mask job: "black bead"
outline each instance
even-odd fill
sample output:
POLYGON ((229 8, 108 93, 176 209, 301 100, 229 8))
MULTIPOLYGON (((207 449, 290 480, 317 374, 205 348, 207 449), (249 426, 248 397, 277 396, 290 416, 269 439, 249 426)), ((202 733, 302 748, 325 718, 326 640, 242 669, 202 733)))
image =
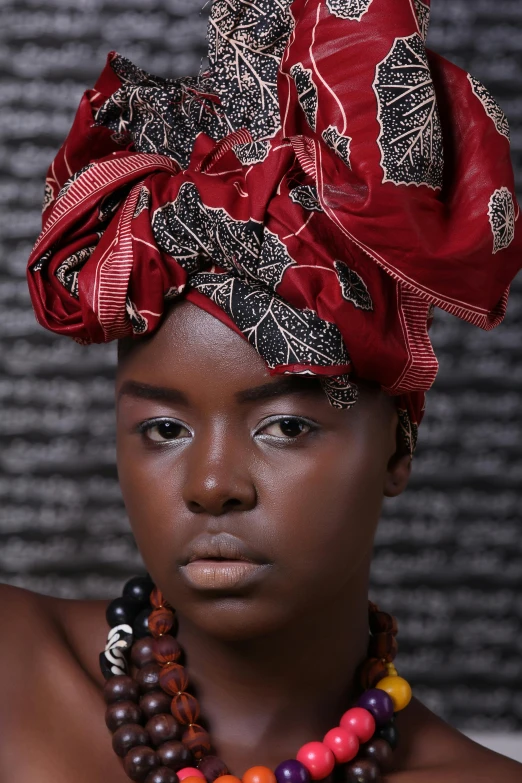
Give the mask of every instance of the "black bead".
POLYGON ((146 608, 139 612, 134 621, 133 626, 134 637, 137 639, 143 638, 148 635, 150 635, 150 631, 148 625, 148 618, 152 610, 150 608, 146 608))
POLYGON ((375 733, 374 738, 378 738, 386 740, 392 749, 395 750, 397 746, 398 742, 398 734, 394 718, 393 718, 383 726, 378 727, 375 733))
POLYGON ((134 599, 129 597, 119 597, 112 601, 107 608, 106 613, 106 617, 108 624, 112 627, 124 624, 132 626, 140 610, 140 603, 134 599))
POLYGON ((142 609, 148 607, 150 595, 154 586, 153 582, 148 577, 136 576, 127 581, 123 589, 123 596, 131 598, 139 602, 142 609))

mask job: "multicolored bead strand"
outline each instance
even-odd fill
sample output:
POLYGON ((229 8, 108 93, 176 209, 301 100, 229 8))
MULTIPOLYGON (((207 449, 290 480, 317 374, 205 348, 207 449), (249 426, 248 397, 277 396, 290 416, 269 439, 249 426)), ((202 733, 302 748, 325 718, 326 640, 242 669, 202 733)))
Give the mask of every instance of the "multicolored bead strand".
POLYGON ((206 729, 197 722, 200 716, 200 706, 195 696, 189 692, 189 676, 182 662, 183 652, 175 636, 177 628, 176 613, 148 576, 133 578, 126 583, 122 596, 111 603, 106 612, 110 627, 106 648, 100 655, 100 667, 105 678, 106 724, 111 732, 114 751, 121 757, 128 778, 141 783, 213 783, 219 777, 219 783, 308 783, 325 779, 334 774, 346 783, 379 783, 382 772, 391 771, 397 739, 394 714, 406 707, 411 698, 411 687, 397 672, 393 664, 397 649, 397 625, 395 619, 369 601, 369 621, 370 631, 369 654, 359 673, 362 692, 355 705, 344 713, 338 725, 327 732, 322 740, 305 743, 297 752, 295 758, 281 762, 274 771, 261 765, 249 768, 240 779, 230 773, 225 763, 211 752, 211 739, 206 729), (129 674, 129 658, 137 671, 135 678, 129 674))

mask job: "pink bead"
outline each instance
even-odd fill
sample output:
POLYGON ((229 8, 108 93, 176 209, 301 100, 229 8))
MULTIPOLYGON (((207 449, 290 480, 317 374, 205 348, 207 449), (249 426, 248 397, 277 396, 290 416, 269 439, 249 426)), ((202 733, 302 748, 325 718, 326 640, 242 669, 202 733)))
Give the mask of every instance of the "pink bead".
POLYGON ((359 740, 353 729, 347 730, 341 727, 336 727, 327 732, 322 742, 333 752, 337 763, 343 764, 351 760, 356 756, 359 749, 359 740))
POLYGON ((305 766, 313 780, 320 780, 328 776, 333 770, 335 766, 335 758, 333 752, 326 745, 321 742, 314 741, 305 744, 299 750, 295 758, 305 766))
POLYGON ((375 719, 369 711, 360 707, 353 707, 344 713, 340 721, 340 726, 347 731, 355 733, 361 743, 365 743, 371 739, 376 729, 375 719))
POLYGON ((180 781, 187 777, 192 776, 205 779, 204 775, 199 769, 190 767, 179 769, 176 773, 180 781))

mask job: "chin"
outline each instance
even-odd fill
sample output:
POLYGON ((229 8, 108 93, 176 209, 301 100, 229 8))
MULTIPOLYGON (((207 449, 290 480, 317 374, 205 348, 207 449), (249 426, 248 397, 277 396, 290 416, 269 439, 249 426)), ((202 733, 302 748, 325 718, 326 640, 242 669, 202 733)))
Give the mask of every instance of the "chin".
POLYGON ((283 606, 281 600, 275 605, 257 598, 234 595, 223 595, 192 602, 190 606, 185 608, 185 612, 179 609, 180 623, 185 619, 202 633, 217 640, 225 642, 245 642, 259 638, 281 630, 288 625, 289 618, 287 611, 282 612, 283 606))

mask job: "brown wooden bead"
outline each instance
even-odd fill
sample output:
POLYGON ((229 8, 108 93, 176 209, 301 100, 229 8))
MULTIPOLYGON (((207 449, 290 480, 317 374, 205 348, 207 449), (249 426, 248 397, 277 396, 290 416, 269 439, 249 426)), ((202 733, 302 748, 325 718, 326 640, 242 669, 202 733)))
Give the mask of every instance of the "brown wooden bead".
POLYGON ((165 713, 170 714, 170 705, 172 700, 171 696, 160 689, 158 689, 145 693, 141 698, 139 704, 144 716, 147 720, 154 715, 165 713))
POLYGON ((209 754, 199 760, 197 767, 205 776, 207 783, 212 783, 217 777, 229 774, 229 770, 225 763, 217 756, 209 754))
POLYGON ((187 671, 184 666, 175 663, 163 666, 159 674, 159 683, 162 689, 173 696, 181 692, 185 691, 189 684, 187 671))
POLYGON ((368 655, 372 657, 381 658, 387 658, 395 649, 397 643, 392 635, 384 632, 381 632, 373 635, 370 639, 368 647, 368 655))
POLYGON ((151 604, 155 609, 163 607, 165 604, 165 600, 161 590, 157 587, 155 585, 150 595, 150 600, 149 598, 151 604))
POLYGON ((372 760, 363 758, 345 765, 344 776, 345 783, 381 783, 381 777, 378 765, 372 760))
POLYGON ((105 722, 110 731, 114 732, 121 726, 125 724, 136 724, 140 722, 142 715, 140 708, 136 703, 129 701, 122 701, 108 705, 105 715, 105 722))
POLYGON ((149 630, 152 636, 156 638, 164 634, 166 634, 173 628, 174 622, 174 614, 171 610, 161 606, 160 608, 153 610, 149 616, 148 621, 149 630))
POLYGON ((166 767, 158 767, 157 769, 150 773, 145 780, 145 783, 179 783, 179 779, 175 771, 170 769, 166 767))
POLYGON ((139 670, 136 675, 136 680, 139 686, 141 693, 149 692, 158 689, 160 685, 159 681, 160 669, 159 665, 155 663, 148 663, 139 670))
POLYGON ((157 752, 161 764, 176 771, 184 767, 190 767, 195 765, 194 757, 191 751, 180 741, 173 740, 164 743, 158 747, 157 752))
POLYGON ((130 701, 137 702, 139 697, 139 689, 137 684, 132 677, 125 675, 115 675, 105 682, 103 692, 104 698, 107 704, 111 704, 120 701, 130 701))
POLYGON ((140 669, 147 664, 155 662, 153 651, 153 646, 154 640, 150 637, 143 637, 143 638, 135 640, 131 649, 131 661, 136 667, 140 669))
POLYGON ((379 738, 373 738, 371 741, 360 746, 360 753, 363 757, 371 759, 377 763, 382 772, 390 772, 393 768, 393 752, 391 746, 385 739, 379 738))
POLYGON ((387 676, 387 671, 385 662, 377 658, 368 658, 362 665, 359 670, 359 678, 360 684, 363 690, 367 690, 374 687, 378 681, 387 676))
POLYGON ((211 741, 208 732, 201 726, 195 723, 187 727, 187 728, 183 734, 182 739, 183 744, 188 748, 189 748, 196 759, 200 759, 211 751, 211 741))
POLYGON ((181 692, 174 696, 171 703, 171 710, 172 714, 177 721, 182 724, 195 724, 200 714, 200 706, 196 698, 192 694, 185 692, 181 692))
POLYGON ((157 663, 161 665, 178 662, 177 661, 181 658, 182 650, 176 639, 172 635, 166 634, 158 638, 152 640, 153 652, 154 658, 157 663))
POLYGON ((160 745, 168 741, 181 739, 182 729, 179 723, 169 714, 158 714, 151 717, 146 724, 146 728, 149 734, 151 741, 154 746, 160 745))
POLYGON ((149 773, 159 766, 159 760, 157 754, 150 747, 144 746, 136 746, 127 753, 124 759, 124 766, 126 774, 134 781, 144 782, 149 773))
POLYGON ((127 754, 130 749, 139 745, 147 745, 150 740, 149 736, 144 727, 138 724, 126 724, 117 729, 113 735, 112 740, 112 746, 117 755, 123 758, 127 754))

